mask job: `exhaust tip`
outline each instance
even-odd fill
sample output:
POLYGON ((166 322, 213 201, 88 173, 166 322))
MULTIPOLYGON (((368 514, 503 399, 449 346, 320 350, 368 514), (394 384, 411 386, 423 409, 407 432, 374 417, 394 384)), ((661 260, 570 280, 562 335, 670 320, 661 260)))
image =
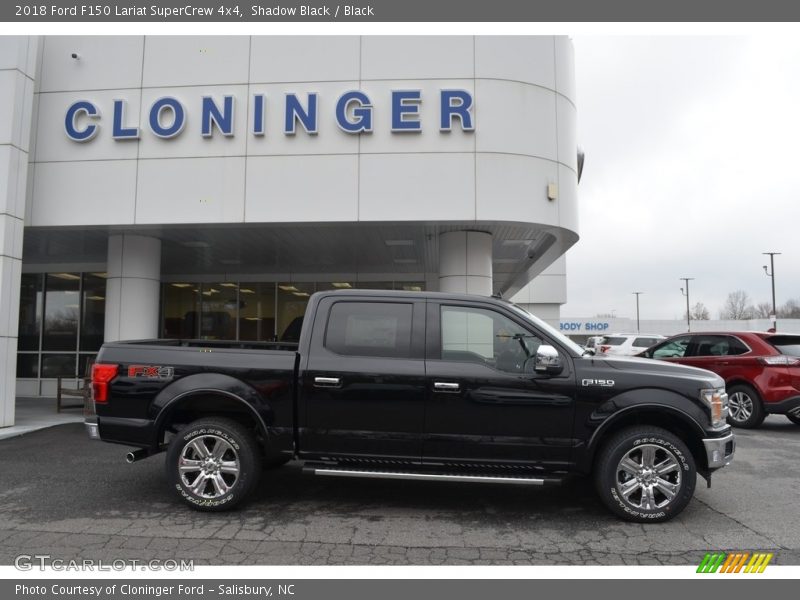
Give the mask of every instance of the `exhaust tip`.
POLYGON ((126 462, 129 464, 139 461, 150 456, 150 452, 146 449, 137 449, 126 454, 126 462))

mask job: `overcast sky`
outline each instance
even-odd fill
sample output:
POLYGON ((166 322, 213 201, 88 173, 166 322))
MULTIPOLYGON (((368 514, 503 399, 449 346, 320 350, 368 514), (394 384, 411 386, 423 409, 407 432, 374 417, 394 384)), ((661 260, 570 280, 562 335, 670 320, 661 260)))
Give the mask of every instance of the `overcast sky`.
POLYGON ((770 280, 761 267, 770 260, 761 252, 783 252, 775 258, 777 305, 800 294, 800 40, 778 35, 758 37, 615 37, 575 37, 578 122, 578 140, 587 155, 579 190, 580 240, 567 254, 568 303, 560 310, 563 317, 585 317, 614 312, 618 317, 635 317, 635 291, 640 291, 641 319, 683 319, 685 308, 681 277, 695 277, 690 284, 691 303, 703 302, 716 319, 729 291, 744 289, 754 302, 771 302, 770 280))

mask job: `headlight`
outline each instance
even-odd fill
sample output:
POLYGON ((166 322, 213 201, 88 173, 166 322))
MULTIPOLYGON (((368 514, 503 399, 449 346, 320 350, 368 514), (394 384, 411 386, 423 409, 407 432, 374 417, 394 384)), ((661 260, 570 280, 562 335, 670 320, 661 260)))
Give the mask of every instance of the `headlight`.
POLYGON ((724 426, 728 415, 728 397, 724 388, 709 389, 701 390, 700 396, 702 401, 706 403, 710 408, 711 419, 712 427, 717 428, 724 426))

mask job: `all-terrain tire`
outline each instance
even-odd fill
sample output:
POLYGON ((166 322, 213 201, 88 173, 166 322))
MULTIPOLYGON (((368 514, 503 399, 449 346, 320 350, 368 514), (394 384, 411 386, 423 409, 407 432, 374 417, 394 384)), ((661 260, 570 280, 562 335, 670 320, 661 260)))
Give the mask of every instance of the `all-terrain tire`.
POLYGON ((687 506, 695 491, 697 470, 693 456, 684 442, 674 434, 661 428, 643 425, 627 428, 617 433, 605 443, 596 460, 594 477, 596 488, 604 504, 616 515, 626 520, 637 522, 663 522, 675 517, 687 506))
POLYGON ((176 492, 181 500, 196 510, 207 511, 222 511, 231 509, 246 499, 257 485, 262 471, 261 450, 253 432, 237 421, 221 417, 209 417, 194 421, 174 436, 168 449, 165 462, 167 479, 171 488, 176 492))

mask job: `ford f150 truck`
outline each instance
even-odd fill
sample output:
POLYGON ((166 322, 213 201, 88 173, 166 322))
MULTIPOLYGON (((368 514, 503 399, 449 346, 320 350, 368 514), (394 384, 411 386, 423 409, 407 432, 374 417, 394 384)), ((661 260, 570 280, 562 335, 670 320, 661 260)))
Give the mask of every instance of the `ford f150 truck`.
POLYGON ((251 495, 265 468, 298 459, 315 475, 539 485, 558 482, 571 474, 593 475, 600 498, 618 517, 641 522, 665 521, 682 511, 693 495, 698 472, 710 482, 711 472, 731 462, 735 438, 726 422, 727 398, 723 380, 709 371, 644 359, 616 359, 591 355, 542 321, 509 302, 496 298, 437 293, 345 290, 315 293, 310 299, 297 344, 164 340, 106 343, 94 363, 86 423, 89 437, 138 448, 127 456, 129 463, 166 450, 166 477, 177 496, 195 509, 217 511, 232 508, 251 495))

